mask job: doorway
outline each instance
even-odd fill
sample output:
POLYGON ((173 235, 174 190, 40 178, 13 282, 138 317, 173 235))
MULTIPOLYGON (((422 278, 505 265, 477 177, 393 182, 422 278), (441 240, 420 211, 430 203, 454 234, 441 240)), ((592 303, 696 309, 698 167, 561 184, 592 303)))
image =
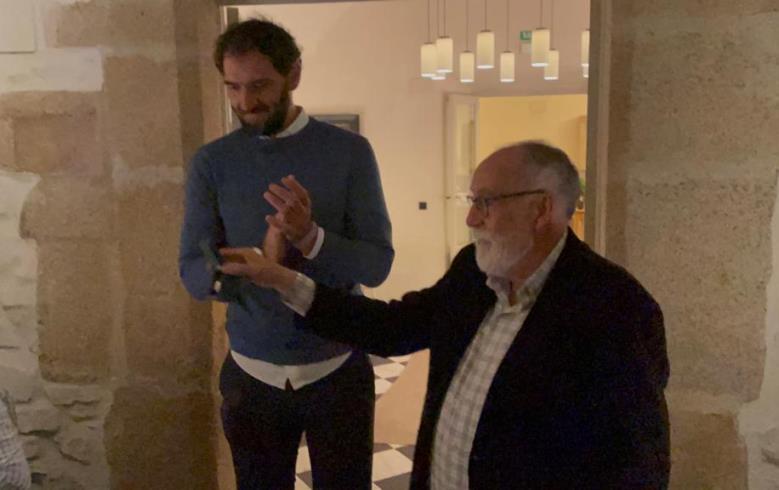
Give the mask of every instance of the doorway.
MULTIPOLYGON (((464 222, 468 210, 447 197, 468 192, 471 173, 484 154, 517 139, 542 139, 563 148, 577 164, 583 165, 586 148, 587 81, 582 79, 581 66, 561 68, 560 81, 545 83, 539 69, 530 69, 521 56, 515 86, 492 82, 465 88, 454 78, 439 83, 419 78, 417 53, 425 33, 410 19, 423 18, 426 1, 399 1, 302 4, 291 0, 285 4, 235 8, 234 20, 265 14, 290 29, 303 47, 304 76, 294 99, 311 114, 359 114, 360 132, 371 141, 379 161, 384 190, 393 223, 393 237, 397 254, 390 279, 369 294, 380 299, 395 298, 406 291, 429 285, 442 275, 455 253, 471 240, 464 222), (575 106, 584 119, 565 121, 565 134, 577 143, 564 145, 554 130, 537 131, 535 125, 525 124, 523 130, 499 120, 501 109, 514 108, 516 119, 525 120, 554 112, 555 102, 545 97, 575 97, 579 98, 575 106), (515 128, 511 138, 491 128, 515 128)), ((412 357, 403 371, 397 370, 397 363, 383 368, 397 380, 377 404, 377 419, 388 420, 382 413, 397 414, 393 398, 402 400, 404 408, 421 407, 427 370, 426 357, 412 357), (399 389, 416 392, 413 396, 400 396, 399 389), (384 411, 378 404, 388 405, 384 411)), ((415 428, 418 422, 407 416, 396 423, 415 428)), ((385 441, 377 439, 384 450, 397 449, 385 441)), ((377 428, 376 434, 391 432, 384 426, 377 428)), ((229 482, 219 488, 230 489, 229 482)), ((226 121, 231 117, 228 107, 226 121)))

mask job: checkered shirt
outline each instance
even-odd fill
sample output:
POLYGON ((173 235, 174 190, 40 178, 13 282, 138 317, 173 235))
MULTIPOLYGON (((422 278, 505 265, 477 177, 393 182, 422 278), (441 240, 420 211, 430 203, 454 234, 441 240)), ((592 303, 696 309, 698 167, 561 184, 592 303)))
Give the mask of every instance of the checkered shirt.
POLYGON ((17 490, 28 489, 31 484, 29 467, 11 414, 2 393, 0 393, 0 488, 10 490, 17 490))
POLYGON ((487 279, 487 285, 497 293, 497 302, 486 315, 460 363, 447 392, 436 428, 432 455, 431 490, 465 490, 469 488, 469 460, 475 434, 487 394, 498 369, 536 300, 548 275, 561 253, 566 238, 565 234, 546 259, 517 292, 515 305, 509 304, 507 283, 493 278, 487 279))

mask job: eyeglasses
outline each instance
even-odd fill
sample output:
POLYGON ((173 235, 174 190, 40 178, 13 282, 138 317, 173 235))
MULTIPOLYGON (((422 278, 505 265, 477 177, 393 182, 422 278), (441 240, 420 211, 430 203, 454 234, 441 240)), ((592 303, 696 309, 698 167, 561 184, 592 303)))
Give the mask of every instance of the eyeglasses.
POLYGON ((495 202, 505 199, 530 195, 546 193, 546 191, 542 189, 533 189, 535 190, 530 190, 512 193, 500 194, 495 196, 483 197, 473 196, 467 195, 462 197, 466 200, 468 205, 475 207, 478 211, 486 217, 489 213, 489 207, 495 202))

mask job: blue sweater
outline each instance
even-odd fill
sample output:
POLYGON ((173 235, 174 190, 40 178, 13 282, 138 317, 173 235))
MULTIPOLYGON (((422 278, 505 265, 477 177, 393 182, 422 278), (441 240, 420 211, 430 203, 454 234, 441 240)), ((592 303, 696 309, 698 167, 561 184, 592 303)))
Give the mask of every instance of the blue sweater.
MULTIPOLYGON (((282 177, 291 174, 307 189, 311 198, 313 219, 325 232, 324 243, 318 255, 312 260, 302 259, 297 268, 316 281, 335 288, 359 290, 359 283, 373 288, 386 280, 394 255, 391 240, 391 229, 374 153, 364 137, 313 119, 300 132, 284 138, 262 139, 250 132, 240 129, 202 147, 191 161, 186 187, 185 215, 182 227, 179 261, 180 275, 185 286, 193 297, 202 301, 212 294, 213 277, 198 244, 206 239, 214 249, 224 246, 237 247, 261 246, 268 226, 264 217, 277 211, 261 196, 271 183, 278 183, 282 177)), ((232 350, 249 357, 284 365, 319 362, 347 352, 348 346, 323 339, 294 325, 299 319, 281 301, 277 293, 257 287, 246 281, 233 278, 224 284, 218 299, 230 302, 227 315, 227 330, 232 350), (239 295, 242 302, 234 302, 239 295)))

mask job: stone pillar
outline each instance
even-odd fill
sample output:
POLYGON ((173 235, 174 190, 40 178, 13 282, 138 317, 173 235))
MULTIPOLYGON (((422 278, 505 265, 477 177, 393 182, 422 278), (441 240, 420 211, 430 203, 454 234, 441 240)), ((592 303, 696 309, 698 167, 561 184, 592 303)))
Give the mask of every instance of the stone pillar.
POLYGON ((178 281, 176 261, 185 164, 200 144, 218 135, 221 124, 216 73, 210 65, 210 47, 219 30, 217 6, 210 0, 36 0, 33 18, 38 35, 34 53, 0 54, 0 215, 0 237, 5 249, 0 265, 0 384, 11 388, 38 488, 169 488, 216 488, 215 431, 211 382, 212 324, 208 305, 191 302, 178 281))
POLYGON ((668 392, 672 427, 672 488, 779 488, 779 339, 777 282, 779 274, 779 227, 777 223, 777 170, 779 166, 779 94, 776 81, 779 77, 779 5, 762 0, 651 0, 602 0, 593 2, 593 24, 601 24, 595 51, 596 66, 591 92, 602 121, 609 120, 592 135, 589 146, 602 148, 595 164, 602 176, 603 230, 606 255, 629 268, 655 296, 664 310, 672 374, 668 392), (611 63, 605 67, 597 57, 605 52, 611 63))

